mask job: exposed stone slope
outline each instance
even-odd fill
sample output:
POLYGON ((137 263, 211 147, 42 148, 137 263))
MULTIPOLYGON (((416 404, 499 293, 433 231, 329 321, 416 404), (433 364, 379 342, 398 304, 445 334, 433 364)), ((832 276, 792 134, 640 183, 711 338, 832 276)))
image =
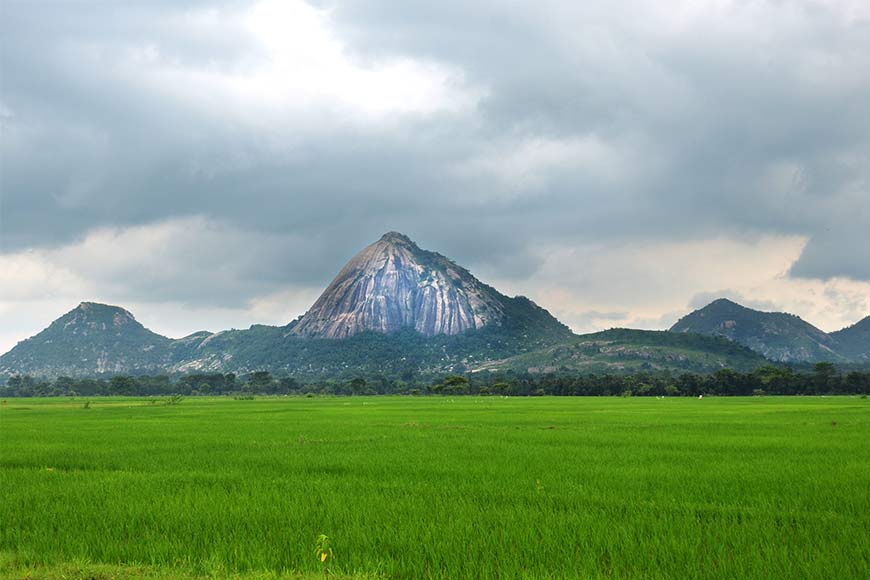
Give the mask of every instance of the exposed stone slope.
POLYGON ((389 333, 404 327, 411 327, 425 336, 440 334, 452 335, 501 321, 505 315, 504 296, 480 282, 466 270, 439 254, 422 250, 406 236, 391 231, 360 252, 344 267, 311 308, 292 329, 293 334, 323 338, 342 339, 367 331, 389 333))

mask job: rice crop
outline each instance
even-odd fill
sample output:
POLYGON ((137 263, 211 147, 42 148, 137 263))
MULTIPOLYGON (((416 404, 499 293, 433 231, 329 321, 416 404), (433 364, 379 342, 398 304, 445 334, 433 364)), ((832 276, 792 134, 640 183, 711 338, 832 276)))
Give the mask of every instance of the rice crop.
POLYGON ((289 398, 189 398, 166 405, 142 399, 10 399, 0 412, 0 575, 5 578, 294 578, 847 578, 870 577, 870 401, 858 398, 605 398, 395 397, 289 398))

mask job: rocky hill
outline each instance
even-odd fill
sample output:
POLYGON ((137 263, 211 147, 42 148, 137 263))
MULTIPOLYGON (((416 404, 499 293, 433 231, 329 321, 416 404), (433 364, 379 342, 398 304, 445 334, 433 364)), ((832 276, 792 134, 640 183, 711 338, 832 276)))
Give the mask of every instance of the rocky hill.
POLYGON ((471 368, 477 363, 546 347, 573 336, 572 331, 526 297, 508 297, 476 279, 473 275, 444 256, 421 249, 407 237, 392 231, 360 252, 343 269, 306 314, 284 327, 256 325, 246 330, 198 332, 174 341, 143 328, 126 309, 86 302, 0 358, 0 375, 23 373, 44 376, 67 374, 76 376, 139 372, 248 372, 262 369, 313 376, 332 376, 348 372, 444 372, 471 368))
POLYGON ((368 331, 391 333, 403 328, 410 328, 427 337, 443 334, 453 335, 491 325, 509 325, 523 318, 558 333, 569 334, 568 328, 526 298, 508 298, 478 280, 466 270, 440 254, 422 249, 406 236, 396 232, 390 232, 360 252, 348 262, 311 308, 290 330, 292 334, 314 338, 343 339, 368 331))
POLYGON ((847 362, 850 358, 838 351, 838 340, 794 315, 778 312, 762 312, 745 307, 726 299, 719 299, 679 320, 670 330, 671 332, 700 334, 710 336, 721 336, 746 346, 773 361, 795 363, 820 361, 847 362))
POLYGON ((480 370, 510 370, 535 373, 558 372, 576 372, 606 374, 664 371, 677 372, 711 373, 726 368, 742 372, 747 372, 770 363, 766 358, 746 347, 724 338, 690 334, 681 334, 663 331, 650 331, 627 329, 612 329, 606 331, 578 336, 546 348, 481 365, 480 370))
POLYGON ((169 361, 169 350, 173 341, 149 330, 139 323, 132 314, 123 308, 89 302, 84 302, 55 321, 47 328, 38 334, 17 344, 12 350, 0 357, 0 375, 25 374, 40 376, 52 376, 67 375, 73 376, 152 371, 164 368, 169 361))
POLYGON ((870 315, 856 324, 836 332, 831 333, 830 336, 835 340, 839 352, 857 362, 870 362, 870 315))

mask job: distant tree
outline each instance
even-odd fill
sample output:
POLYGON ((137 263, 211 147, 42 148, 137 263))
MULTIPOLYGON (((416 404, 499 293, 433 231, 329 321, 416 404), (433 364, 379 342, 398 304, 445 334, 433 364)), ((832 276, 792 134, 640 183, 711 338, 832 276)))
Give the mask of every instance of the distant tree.
POLYGON ((368 384, 364 378, 360 377, 357 377, 348 382, 348 386, 352 394, 359 394, 363 392, 366 388, 368 384))
POLYGON ((115 395, 123 395, 128 396, 136 394, 136 386, 137 388, 136 380, 132 377, 124 375, 117 375, 111 379, 109 386, 110 394, 115 395))
POLYGON ((508 383, 502 381, 494 383, 491 387, 492 393, 499 395, 503 395, 507 393, 510 387, 508 383))
POLYGON ((466 377, 458 375, 449 375, 443 382, 443 391, 449 394, 467 394, 469 386, 469 381, 466 377))
POLYGON ((639 396, 646 396, 652 393, 654 387, 646 382, 640 382, 636 387, 636 394, 639 396))
POLYGON ((282 377, 279 382, 280 388, 282 394, 288 394, 297 392, 300 388, 300 384, 295 378, 291 377, 282 377))
POLYGON ((834 364, 830 362, 819 362, 814 365, 814 385, 817 390, 824 392, 834 390, 835 384, 835 380, 837 372, 834 364))

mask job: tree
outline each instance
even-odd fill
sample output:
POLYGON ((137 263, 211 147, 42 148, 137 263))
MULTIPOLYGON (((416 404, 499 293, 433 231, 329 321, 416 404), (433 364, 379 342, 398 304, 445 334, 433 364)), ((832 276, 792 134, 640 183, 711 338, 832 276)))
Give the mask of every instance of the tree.
POLYGON ((110 394, 115 395, 136 395, 136 380, 132 377, 124 375, 119 375, 112 378, 109 385, 110 394))
POLYGON ((468 391, 469 381, 466 377, 457 375, 451 375, 446 378, 443 383, 444 391, 449 394, 466 394, 468 391))
POLYGON ((491 388, 493 393, 499 395, 503 395, 509 391, 510 385, 505 382, 496 382, 491 388))
POLYGON ((282 377, 279 382, 282 394, 287 394, 299 391, 300 385, 296 379, 292 377, 282 377))
POLYGON ((829 362, 820 362, 815 364, 814 369, 814 385, 819 391, 826 392, 833 390, 836 374, 836 369, 833 363, 829 362))
POLYGON ((271 373, 267 371, 256 371, 249 376, 248 383, 249 387, 253 392, 258 393, 266 394, 271 392, 274 382, 271 373))
POLYGON ((363 392, 367 386, 367 381, 361 377, 357 377, 349 381, 348 385, 350 389, 352 394, 359 394, 363 392))

